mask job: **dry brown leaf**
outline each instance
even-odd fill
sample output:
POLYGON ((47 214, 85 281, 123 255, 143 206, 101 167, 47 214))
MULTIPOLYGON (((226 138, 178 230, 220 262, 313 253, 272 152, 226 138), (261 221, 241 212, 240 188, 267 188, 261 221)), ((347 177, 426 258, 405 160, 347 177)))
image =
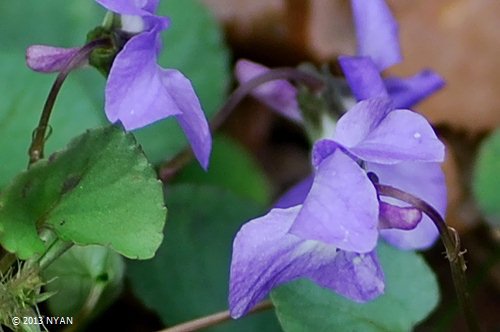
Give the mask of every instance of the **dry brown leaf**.
POLYGON ((295 64, 304 60, 321 62, 330 60, 336 54, 351 54, 354 50, 354 33, 348 0, 241 0, 237 1, 227 0, 201 0, 210 7, 215 15, 226 28, 228 39, 239 54, 271 64, 286 65, 295 64))
POLYGON ((404 62, 390 70, 390 74, 410 75, 418 71, 424 66, 429 67, 439 72, 447 80, 447 85, 443 90, 420 105, 418 109, 434 123, 445 123, 457 128, 475 132, 492 129, 500 124, 500 99, 498 99, 500 82, 500 67, 498 63, 500 56, 500 19, 500 1, 490 0, 388 0, 400 25, 400 33, 404 62))

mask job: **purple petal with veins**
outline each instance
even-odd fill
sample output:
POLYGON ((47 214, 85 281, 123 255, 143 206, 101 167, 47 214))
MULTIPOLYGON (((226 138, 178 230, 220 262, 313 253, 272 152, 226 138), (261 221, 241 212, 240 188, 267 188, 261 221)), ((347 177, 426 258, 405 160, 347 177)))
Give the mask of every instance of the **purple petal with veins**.
MULTIPOLYGON (((71 59, 81 48, 62 48, 43 45, 31 45, 26 51, 26 61, 29 68, 35 71, 48 73, 61 71, 71 59)), ((82 61, 79 67, 86 65, 88 61, 87 59, 82 61)))
POLYGON ((351 0, 351 5, 355 23, 358 46, 357 55, 371 57, 376 65, 379 71, 381 71, 401 61, 402 57, 399 42, 398 32, 399 28, 397 23, 384 0, 351 0))
POLYGON ((388 95, 385 84, 380 75, 380 71, 376 66, 372 58, 368 57, 340 56, 338 59, 340 65, 343 71, 349 86, 355 98, 359 101, 376 97, 388 97, 388 95))
POLYGON ((305 239, 320 241, 343 250, 364 253, 371 251, 375 248, 378 236, 377 230, 379 207, 375 189, 365 173, 354 160, 340 150, 336 150, 333 154, 323 160, 317 169, 312 186, 292 227, 289 232, 305 239))
POLYGON ((270 290, 283 283, 301 277, 305 277, 350 299, 357 302, 365 302, 373 299, 384 292, 384 276, 376 255, 375 251, 366 254, 362 254, 342 251, 321 242, 303 239, 287 232, 299 211, 300 205, 287 209, 273 209, 266 215, 248 222, 239 231, 234 241, 230 273, 230 286, 229 303, 232 318, 238 318, 242 316, 255 305, 266 297, 270 290))
POLYGON ((380 202, 379 219, 379 229, 389 229, 393 228, 397 229, 408 230, 414 229, 421 220, 422 218, 422 213, 419 209, 412 207, 399 207, 382 201, 380 202))
POLYGON ((182 113, 175 115, 179 123, 188 139, 196 157, 204 169, 206 170, 208 166, 212 142, 210 130, 204 114, 193 87, 191 83, 182 73, 177 70, 171 69, 166 70, 162 70, 162 82, 175 104, 182 113))
POLYGON ((428 69, 420 72, 409 78, 389 77, 383 80, 386 88, 394 103, 394 108, 410 108, 443 87, 445 83, 444 79, 434 71, 428 69))
POLYGON ((444 145, 436 136, 433 129, 424 117, 417 113, 407 110, 395 110, 388 113, 380 122, 364 139, 354 146, 349 147, 349 151, 362 160, 372 162, 384 164, 391 164, 403 161, 414 161, 439 162, 443 161, 445 152, 444 145))

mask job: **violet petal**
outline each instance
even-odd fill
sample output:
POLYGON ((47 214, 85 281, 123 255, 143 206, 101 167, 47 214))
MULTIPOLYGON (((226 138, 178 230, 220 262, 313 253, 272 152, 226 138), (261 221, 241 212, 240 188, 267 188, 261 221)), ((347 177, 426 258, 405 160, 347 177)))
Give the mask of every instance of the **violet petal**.
POLYGON ((393 228, 397 229, 410 230, 415 228, 422 218, 422 213, 419 209, 411 207, 399 207, 382 201, 380 202, 379 225, 379 229, 391 229, 393 228))
POLYGON ((387 164, 403 161, 414 161, 437 162, 443 161, 445 152, 443 143, 437 138, 432 128, 425 118, 419 114, 408 110, 395 110, 388 113, 372 131, 360 142, 356 145, 349 148, 349 152, 366 161, 387 164))
POLYGON ((128 41, 122 50, 116 57, 111 68, 106 87, 105 109, 108 119, 112 122, 121 121, 127 131, 140 128, 172 115, 182 114, 175 101, 169 93, 163 82, 163 69, 157 65, 155 45, 158 31, 152 30, 135 36, 128 41))
POLYGON ((356 162, 340 150, 336 150, 333 154, 323 160, 316 171, 312 187, 294 223, 289 232, 305 239, 321 241, 343 250, 364 253, 371 251, 375 248, 378 235, 377 229, 379 208, 376 192, 370 180, 356 162))
POLYGON ((338 60, 353 94, 358 101, 368 99, 375 97, 389 97, 384 83, 380 75, 379 69, 376 66, 372 59, 367 57, 339 56, 338 60))
MULTIPOLYGON (((302 118, 296 98, 297 98, 297 89, 286 80, 275 80, 263 84, 253 90, 251 94, 257 99, 280 114, 296 122, 302 123, 302 118)), ((238 81, 242 84, 252 79, 269 71, 269 68, 259 64, 246 60, 240 60, 236 63, 235 72, 238 81)))
MULTIPOLYGON (((31 45, 26 51, 26 60, 28 67, 35 71, 48 73, 61 71, 70 60, 81 48, 62 48, 43 45, 31 45)), ((80 67, 88 63, 87 59, 82 61, 82 63, 78 66, 80 67)))
POLYGON ((336 142, 329 139, 322 139, 317 141, 316 141, 313 147, 312 154, 312 164, 316 169, 322 161, 333 153, 337 149, 343 147, 336 142))
POLYGON ((212 139, 208 123, 199 101, 190 81, 182 73, 177 70, 172 69, 162 70, 162 82, 167 91, 179 110, 183 113, 175 115, 177 119, 188 139, 196 157, 204 169, 207 169, 210 155, 212 139))
MULTIPOLYGON (((385 185, 389 185, 407 192, 425 201, 435 208, 443 218, 445 215, 447 202, 446 195, 446 185, 444 175, 439 163, 404 162, 393 165, 383 165, 371 163, 367 163, 367 167, 369 171, 373 171, 379 178, 379 182, 385 185)), ((421 221, 415 229, 407 231, 394 229, 381 230, 380 233, 390 244, 403 249, 424 249, 432 245, 435 241, 438 235, 437 229, 428 216, 424 215, 421 221)), ((381 199, 394 205, 403 206, 408 206, 399 201, 385 197, 381 197, 381 199)))
POLYGON ((232 318, 237 318, 243 315, 255 305, 266 297, 271 289, 285 282, 301 277, 307 277, 321 286, 326 287, 354 301, 365 302, 373 299, 384 292, 384 276, 374 251, 367 254, 361 254, 339 251, 334 247, 313 240, 303 240, 296 236, 287 233, 288 229, 298 213, 300 206, 287 209, 273 209, 266 215, 246 223, 239 231, 234 241, 233 252, 230 274, 230 286, 229 303, 232 318))
POLYGON ((94 0, 98 3, 109 10, 120 14, 131 15, 137 15, 142 16, 154 13, 159 2, 159 0, 94 0))
POLYGON ((398 25, 391 12, 384 0, 351 0, 351 5, 355 23, 358 46, 357 55, 371 57, 377 66, 378 70, 381 71, 401 61, 402 59, 398 36, 398 25))
POLYGON ((378 97, 365 100, 359 102, 339 119, 333 138, 336 141, 347 148, 355 146, 361 142, 376 128, 389 112, 393 111, 391 99, 382 97, 378 97))
POLYGON ((313 175, 310 175, 305 178, 293 186, 280 197, 273 207, 276 208, 288 208, 297 205, 301 205, 304 201, 313 183, 314 177, 313 175))
POLYGON ((395 108, 410 108, 443 87, 445 82, 441 76, 432 70, 426 69, 409 78, 404 79, 397 77, 389 77, 384 79, 384 83, 390 96, 393 100, 395 108))

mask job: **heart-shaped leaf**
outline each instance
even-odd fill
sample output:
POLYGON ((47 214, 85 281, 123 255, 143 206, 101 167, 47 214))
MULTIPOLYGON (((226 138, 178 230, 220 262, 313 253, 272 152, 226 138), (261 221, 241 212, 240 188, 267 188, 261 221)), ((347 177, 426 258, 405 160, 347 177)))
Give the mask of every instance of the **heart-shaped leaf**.
POLYGON ((0 201, 0 242, 7 250, 17 253, 22 260, 45 250, 44 245, 38 234, 44 228, 54 231, 61 239, 83 245, 90 244, 98 244, 109 246, 126 257, 144 259, 152 257, 163 239, 162 232, 166 217, 162 188, 146 158, 132 135, 125 133, 120 128, 110 127, 90 130, 75 139, 63 150, 54 154, 46 160, 35 163, 30 169, 19 174, 3 192, 0 201))

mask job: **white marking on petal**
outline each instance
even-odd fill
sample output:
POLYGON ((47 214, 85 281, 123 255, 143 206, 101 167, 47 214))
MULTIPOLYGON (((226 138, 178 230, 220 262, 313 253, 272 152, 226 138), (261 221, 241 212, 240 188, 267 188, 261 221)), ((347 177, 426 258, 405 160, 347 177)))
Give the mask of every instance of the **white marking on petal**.
POLYGON ((121 15, 121 25, 123 30, 131 33, 136 34, 141 32, 144 31, 144 23, 143 19, 139 16, 135 15, 121 15))
POLYGON ((363 262, 364 260, 365 262, 366 255, 363 253, 353 258, 353 264, 356 265, 357 265, 363 262))
POLYGON ((415 139, 419 139, 421 136, 422 135, 418 132, 415 132, 417 133, 413 133, 415 134, 413 135, 415 139))
POLYGON ((319 241, 311 240, 307 240, 303 242, 294 250, 293 256, 295 257, 300 256, 304 254, 309 252, 313 252, 313 249, 319 249, 323 247, 325 249, 324 252, 325 254, 330 253, 331 257, 329 258, 332 259, 336 256, 338 251, 336 251, 332 250, 332 246, 326 244, 319 241))

